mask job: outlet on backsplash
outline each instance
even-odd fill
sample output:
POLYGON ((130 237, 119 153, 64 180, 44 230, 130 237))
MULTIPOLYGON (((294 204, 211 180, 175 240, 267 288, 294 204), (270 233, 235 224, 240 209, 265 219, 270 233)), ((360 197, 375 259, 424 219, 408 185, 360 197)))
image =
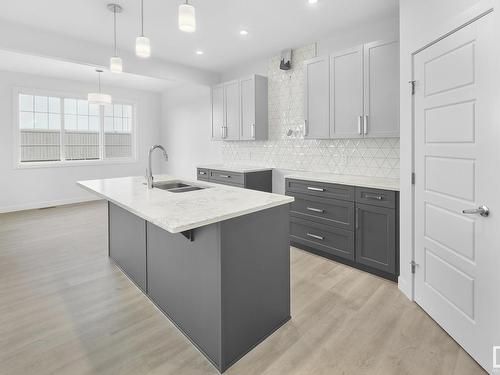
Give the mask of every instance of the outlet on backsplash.
POLYGON ((268 63, 269 141, 251 141, 223 142, 222 149, 222 155, 224 163, 236 163, 263 166, 284 169, 382 177, 399 178, 399 138, 334 139, 326 140, 315 140, 303 139, 303 131, 304 117, 303 111, 304 93, 304 76, 303 61, 314 57, 316 53, 316 46, 313 44, 293 50, 294 69, 285 72, 279 69, 279 56, 272 57, 268 63))

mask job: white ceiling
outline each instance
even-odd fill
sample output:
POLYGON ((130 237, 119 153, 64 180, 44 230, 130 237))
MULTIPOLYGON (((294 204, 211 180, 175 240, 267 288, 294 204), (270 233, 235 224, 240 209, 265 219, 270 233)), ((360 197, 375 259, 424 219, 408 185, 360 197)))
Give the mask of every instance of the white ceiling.
MULTIPOLYGON (((94 66, 85 65, 42 57, 29 55, 13 52, 0 50, 0 70, 41 75, 54 78, 70 80, 76 80, 84 82, 92 82, 97 85, 98 77, 94 66)), ((132 88, 156 92, 161 92, 178 84, 177 82, 128 73, 116 74, 105 71, 101 76, 103 88, 107 86, 111 86, 127 88, 132 88)))
MULTIPOLYGON (((398 15, 398 0, 319 0, 315 6, 308 5, 307 0, 189 0, 196 7, 197 31, 192 34, 182 32, 177 29, 177 8, 182 0, 144 0, 145 14, 145 34, 151 38, 153 55, 162 59, 222 73, 227 68, 252 60, 274 54, 282 49, 299 46, 332 35, 343 30, 398 15), (242 27, 250 32, 246 38, 238 35, 242 27), (199 57, 194 53, 200 48, 205 54, 199 57)), ((107 0, 16 0, 0 2, 0 18, 37 28, 89 41, 109 44, 112 53, 112 14, 106 8, 107 0)), ((133 51, 135 38, 140 31, 139 22, 140 0, 114 0, 124 7, 124 12, 118 15, 118 48, 133 51)))

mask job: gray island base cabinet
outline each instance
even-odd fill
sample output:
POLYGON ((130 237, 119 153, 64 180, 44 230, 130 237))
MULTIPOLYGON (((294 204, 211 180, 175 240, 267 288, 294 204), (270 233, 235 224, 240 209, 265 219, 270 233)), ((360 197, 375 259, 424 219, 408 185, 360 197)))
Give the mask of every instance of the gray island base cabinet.
POLYGON ((191 231, 190 241, 183 233, 173 234, 109 202, 109 254, 127 276, 139 286, 148 296, 208 359, 222 372, 234 363, 290 319, 290 270, 288 205, 283 205, 197 228, 191 231))

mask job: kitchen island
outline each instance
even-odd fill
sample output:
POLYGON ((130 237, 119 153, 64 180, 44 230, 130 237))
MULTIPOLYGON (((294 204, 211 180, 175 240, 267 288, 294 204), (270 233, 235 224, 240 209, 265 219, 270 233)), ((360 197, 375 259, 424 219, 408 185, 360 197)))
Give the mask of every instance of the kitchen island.
POLYGON ((108 201, 109 256, 134 283, 144 292, 214 365, 221 373, 290 319, 290 271, 288 214, 292 197, 203 182, 182 181, 170 176, 155 177, 156 188, 148 189, 142 177, 131 177, 77 182, 80 186, 108 201))

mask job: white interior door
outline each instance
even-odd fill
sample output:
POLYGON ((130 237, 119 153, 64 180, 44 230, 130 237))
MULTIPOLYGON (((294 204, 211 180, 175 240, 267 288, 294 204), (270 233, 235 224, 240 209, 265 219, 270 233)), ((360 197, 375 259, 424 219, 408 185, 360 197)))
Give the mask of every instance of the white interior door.
POLYGON ((415 301, 488 371, 493 372, 493 346, 500 346, 500 149, 500 119, 495 119, 495 106, 499 106, 498 97, 498 75, 494 55, 496 38, 493 29, 493 14, 490 13, 430 46, 414 56, 414 73, 416 88, 414 101, 415 151, 415 260, 417 264, 415 278, 415 301), (483 205, 490 209, 489 216, 463 213, 463 210, 474 210, 483 205))

